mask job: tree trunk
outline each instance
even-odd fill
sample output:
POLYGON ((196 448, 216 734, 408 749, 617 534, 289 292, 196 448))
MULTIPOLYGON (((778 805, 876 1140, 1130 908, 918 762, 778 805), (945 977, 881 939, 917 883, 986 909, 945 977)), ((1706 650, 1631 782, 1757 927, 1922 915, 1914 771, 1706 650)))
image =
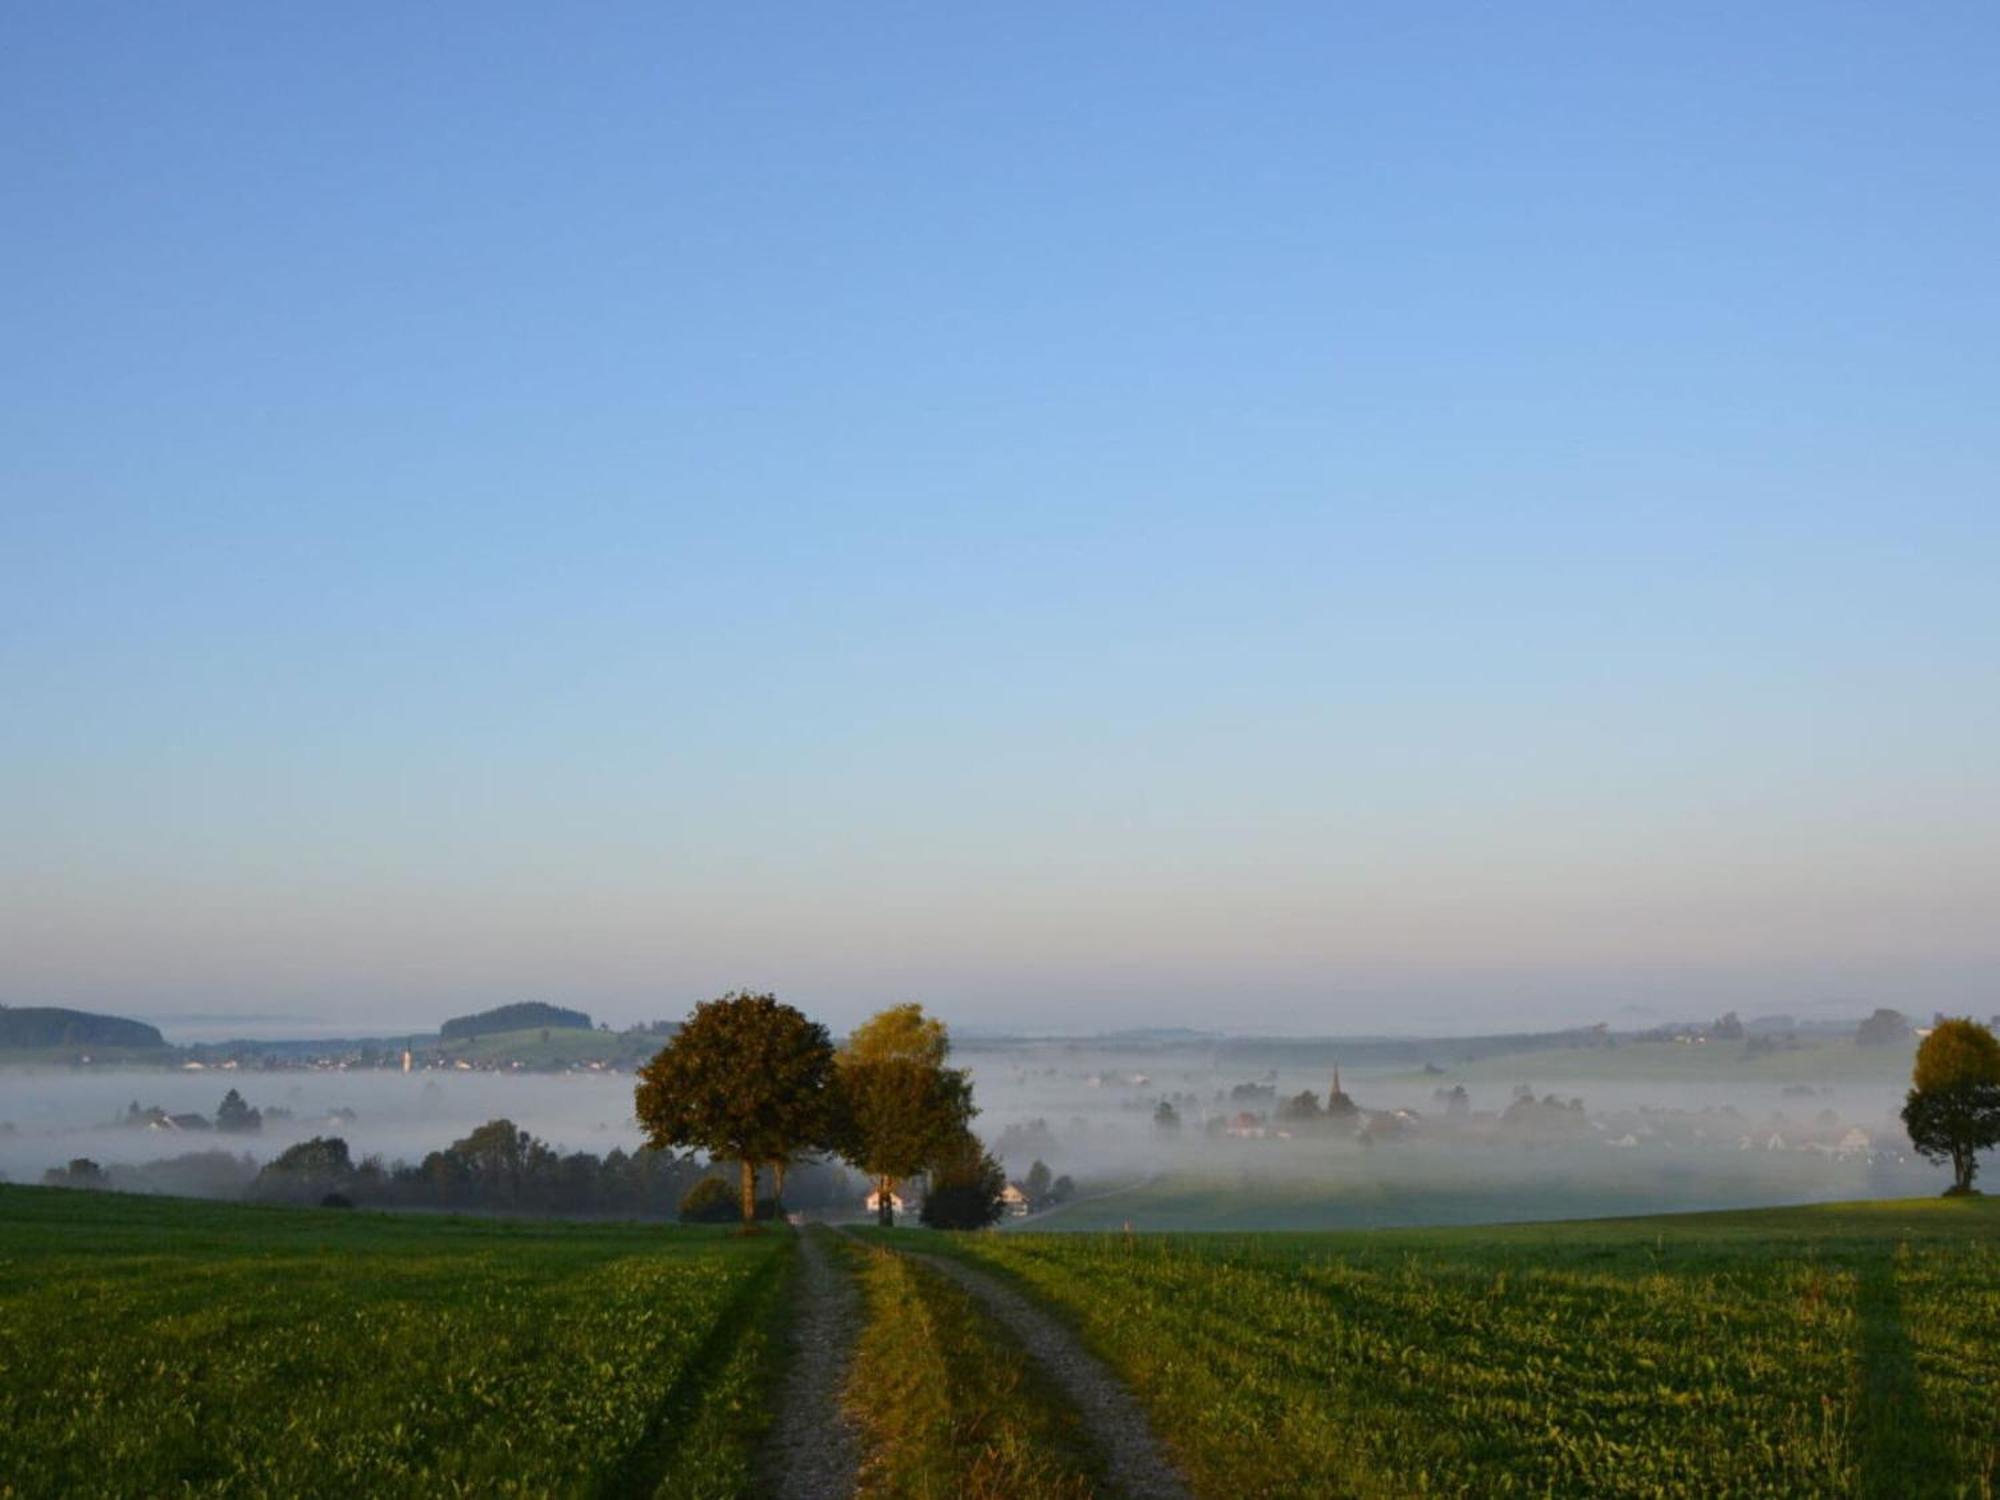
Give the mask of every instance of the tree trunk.
POLYGON ((742 1219, 745 1226, 754 1225, 756 1201, 756 1167, 754 1162, 747 1158, 741 1161, 741 1207, 742 1219))
POLYGON ((774 1198, 782 1207, 782 1198, 788 1164, 785 1160, 781 1159, 771 1163, 774 1182, 774 1198))
POLYGON ((885 1176, 878 1179, 878 1226, 891 1229, 894 1225, 893 1188, 895 1179, 885 1176))
POLYGON ((1961 1192, 1970 1193, 1977 1169, 1976 1154, 1971 1148, 1955 1147, 1953 1151, 1953 1161, 1957 1189, 1961 1192))

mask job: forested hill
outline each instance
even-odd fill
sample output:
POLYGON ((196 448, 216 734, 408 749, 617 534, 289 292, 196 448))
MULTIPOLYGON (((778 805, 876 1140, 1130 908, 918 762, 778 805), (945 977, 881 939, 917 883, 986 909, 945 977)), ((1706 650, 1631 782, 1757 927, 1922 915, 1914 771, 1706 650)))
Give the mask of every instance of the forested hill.
POLYGON ((18 1049, 87 1046, 166 1050, 168 1044, 155 1026, 134 1020, 53 1007, 0 1008, 0 1048, 18 1049))
POLYGON ((501 1006, 487 1011, 446 1020, 439 1034, 446 1040, 541 1028, 588 1029, 593 1025, 590 1016, 583 1012, 540 1002, 526 1002, 501 1006))

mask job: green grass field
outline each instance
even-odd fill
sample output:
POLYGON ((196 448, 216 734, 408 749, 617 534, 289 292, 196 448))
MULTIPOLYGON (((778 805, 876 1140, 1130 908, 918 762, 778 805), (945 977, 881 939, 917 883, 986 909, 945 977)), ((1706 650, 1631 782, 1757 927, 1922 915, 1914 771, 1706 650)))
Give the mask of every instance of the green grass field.
MULTIPOLYGON (((1822 1161, 1762 1152, 1718 1152, 1697 1157, 1612 1152, 1593 1143, 1566 1151, 1473 1150, 1453 1159, 1426 1153, 1414 1167, 1398 1148, 1333 1152, 1310 1142, 1267 1143, 1236 1167, 1162 1174, 1129 1187, 1076 1201, 1010 1232, 1118 1232, 1128 1223, 1146 1231, 1336 1230, 1573 1219, 1859 1197, 1873 1191, 1868 1164, 1860 1159, 1822 1161)), ((1915 1182, 1938 1176, 1917 1169, 1908 1174, 1915 1182)))
POLYGON ((1140 1395, 1201 1494, 1216 1497, 1456 1494, 1991 1496, 2000 1462, 2000 1202, 1922 1201, 1514 1227, 1313 1235, 990 1235, 950 1242, 951 1250, 1004 1273, 1063 1313, 1140 1395))
MULTIPOLYGON (((1797 1209, 1510 1226, 1336 1233, 936 1235, 922 1230, 862 1231, 871 1243, 965 1257, 1057 1311, 1134 1392, 1201 1497, 1483 1495, 1991 1497, 2000 1466, 2000 1202, 1929 1199, 1797 1209)), ((277 1209, 29 1188, 0 1188, 0 1496, 754 1495, 797 1252, 790 1235, 277 1209)), ((1060 1396, 973 1299, 924 1263, 856 1248, 841 1254, 860 1284, 865 1321, 843 1401, 862 1427, 863 1493, 888 1496, 1089 1494, 1097 1471, 1060 1396)))
POLYGON ((0 1496, 310 1495, 734 1495, 745 1491, 780 1307, 789 1237, 734 1240, 725 1232, 673 1228, 481 1221, 262 1208, 0 1186, 0 1496))

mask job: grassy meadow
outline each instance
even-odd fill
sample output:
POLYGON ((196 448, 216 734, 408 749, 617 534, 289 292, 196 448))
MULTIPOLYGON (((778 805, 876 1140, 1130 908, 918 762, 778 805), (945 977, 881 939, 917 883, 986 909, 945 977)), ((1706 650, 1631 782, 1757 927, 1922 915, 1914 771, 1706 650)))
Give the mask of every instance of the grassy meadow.
POLYGON ((489 1221, 268 1208, 0 1186, 0 1496, 314 1495, 736 1495, 746 1488, 780 1312, 788 1236, 735 1240, 727 1232, 648 1226, 489 1221))
MULTIPOLYGON (((1228 1170, 1216 1167, 1163 1173, 1117 1190, 1085 1197, 1033 1219, 1007 1233, 1121 1231, 1128 1223, 1146 1231, 1327 1231, 1691 1212, 1727 1207, 1842 1200, 1879 1192, 1868 1163, 1860 1158, 1819 1160, 1762 1152, 1718 1152, 1700 1157, 1636 1156, 1604 1150, 1599 1143, 1535 1153, 1472 1151, 1454 1158, 1431 1152, 1413 1162, 1397 1148, 1330 1153, 1309 1142, 1275 1142, 1228 1170)), ((1939 1174, 1916 1169, 1902 1175, 1927 1184, 1939 1174)))
MULTIPOLYGON (((910 1228, 821 1241, 859 1286, 862 1329, 841 1402, 859 1428, 863 1496, 1067 1498, 1099 1492, 1102 1474, 1074 1415, 1011 1333, 913 1251, 958 1256, 1054 1309, 1131 1389, 1201 1497, 1485 1495, 1991 1497, 2000 1469, 2000 1201, 1928 1199, 1640 1219, 1335 1233, 942 1235, 910 1228)), ((754 1496, 798 1250, 791 1235, 267 1208, 0 1186, 0 1496, 307 1495, 754 1496)))
MULTIPOLYGON (((985 1235, 948 1246, 1057 1307, 1138 1393, 1200 1493, 1209 1496, 1546 1495, 1991 1496, 2000 1466, 2000 1202, 1923 1200, 1616 1221, 1338 1234, 1182 1235, 985 1235)), ((897 1234, 908 1245, 934 1249, 939 1238, 897 1234)))

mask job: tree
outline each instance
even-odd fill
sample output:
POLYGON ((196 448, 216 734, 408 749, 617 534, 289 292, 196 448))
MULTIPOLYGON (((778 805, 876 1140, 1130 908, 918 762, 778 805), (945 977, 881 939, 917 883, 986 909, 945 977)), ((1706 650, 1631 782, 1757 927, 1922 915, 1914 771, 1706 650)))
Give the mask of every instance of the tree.
POLYGON ((256 1133, 262 1129, 262 1112, 250 1107, 234 1087, 227 1091, 217 1111, 216 1124, 218 1130, 229 1133, 256 1133))
POLYGON ((1001 1195, 1006 1186, 1004 1169, 969 1130, 962 1130, 938 1152, 919 1219, 928 1227, 945 1230, 974 1230, 986 1228, 997 1222, 1006 1208, 1001 1195))
POLYGON ((1955 1178, 1949 1194, 1971 1194, 1979 1150, 2000 1144, 2000 1042, 1988 1028, 1966 1018, 1941 1021, 1920 1044, 1902 1117, 1915 1149, 1928 1160, 1951 1163, 1955 1178))
POLYGON ((275 1196, 305 1203, 316 1201, 327 1192, 346 1188, 353 1180, 354 1168, 347 1143, 340 1137, 315 1137, 289 1147, 261 1169, 253 1185, 259 1196, 275 1196))
POLYGON ((740 1163, 740 1211, 746 1227, 755 1221, 757 1165, 832 1144, 834 1055, 827 1029, 770 995, 738 992, 698 1005, 678 1032, 640 1071, 634 1111, 654 1149, 701 1149, 712 1158, 733 1159, 740 1163))
POLYGON ((1032 1204, 1039 1204, 1048 1197, 1052 1186, 1052 1172, 1044 1162, 1036 1160, 1032 1165, 1023 1183, 1023 1190, 1032 1204))
POLYGON ((466 1178, 497 1193, 510 1203, 519 1199, 523 1183, 539 1156, 548 1154, 549 1149, 507 1118, 499 1118, 485 1123, 451 1145, 449 1152, 464 1164, 466 1178))
POLYGON ((1171 1102, 1162 1098, 1156 1107, 1153 1118, 1153 1123, 1156 1130, 1164 1134, 1177 1133, 1181 1127, 1180 1115, 1171 1102))
POLYGON ((1320 1118, 1322 1113, 1317 1096, 1312 1090, 1306 1090, 1295 1096, 1280 1101, 1276 1111, 1276 1119, 1290 1123, 1310 1123, 1320 1118))
POLYGON ((721 1177, 708 1176, 699 1181, 680 1201, 677 1214, 683 1223, 711 1223, 726 1222, 737 1217, 739 1211, 735 1195, 721 1177))
POLYGON ((1725 1014, 1713 1023, 1710 1029, 1710 1035, 1717 1040, 1742 1040, 1745 1034, 1745 1029, 1737 1013, 1732 1011, 1725 1014))
POLYGON ((893 1197, 898 1182, 935 1166, 949 1151, 960 1150, 973 1112, 968 1074, 944 1066, 949 1053, 949 1035, 942 1022, 926 1016, 919 1005, 905 1004, 881 1012, 851 1033, 838 1057, 841 1153, 876 1181, 879 1223, 894 1225, 893 1197))
POLYGON ((78 1188, 102 1188, 107 1183, 107 1177, 101 1166, 92 1159, 80 1157, 70 1160, 66 1167, 48 1169, 43 1179, 45 1185, 78 1188))
POLYGON ((1858 1025, 1855 1042, 1863 1046, 1887 1046, 1903 1041, 1910 1033, 1909 1021, 1900 1012, 1887 1008, 1878 1008, 1858 1025))

